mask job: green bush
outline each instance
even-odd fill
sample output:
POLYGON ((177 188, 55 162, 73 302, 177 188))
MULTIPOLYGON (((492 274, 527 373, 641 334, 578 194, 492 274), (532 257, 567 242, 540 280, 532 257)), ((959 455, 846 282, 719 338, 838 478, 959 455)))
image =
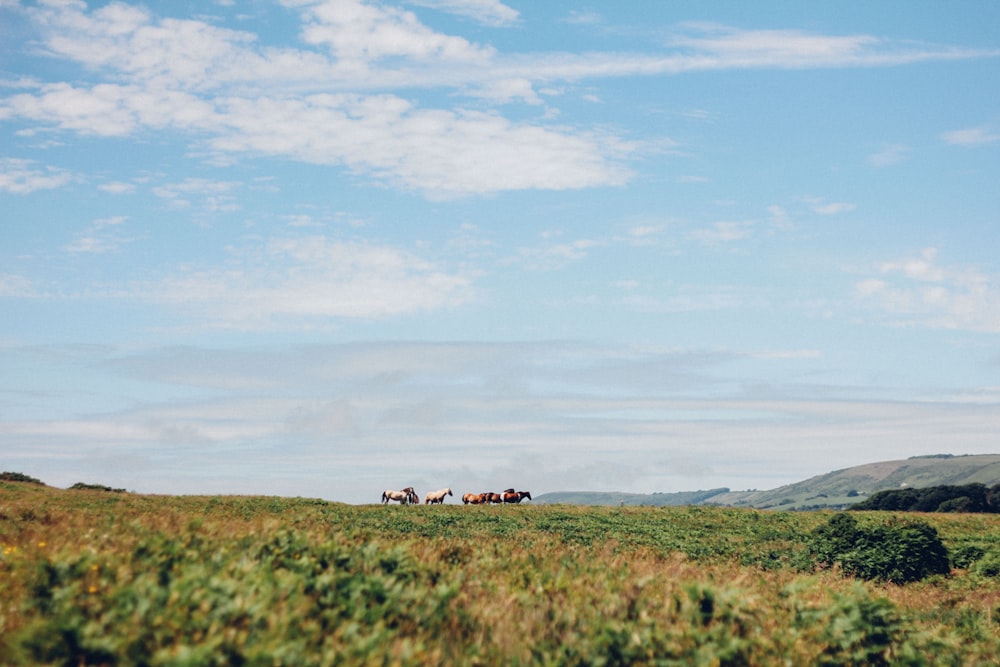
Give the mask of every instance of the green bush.
POLYGON ((935 574, 947 574, 951 571, 949 555, 934 527, 922 521, 895 521, 870 528, 860 526, 852 515, 840 513, 831 518, 829 522, 814 531, 809 547, 816 566, 823 568, 839 565, 845 574, 863 579, 903 583, 918 581, 935 574))
POLYGON ((831 667, 843 665, 868 665, 921 664, 920 660, 911 660, 919 651, 913 644, 911 634, 894 606, 884 598, 872 598, 860 587, 850 594, 836 594, 832 605, 815 608, 803 608, 796 614, 795 625, 804 630, 816 628, 815 641, 823 648, 816 660, 816 664, 831 667))
POLYGON ((989 552, 979 559, 972 568, 975 573, 981 576, 993 578, 1000 576, 1000 553, 994 552, 989 552))
POLYGON ((974 544, 968 544, 953 549, 952 554, 952 564, 954 568, 969 569, 986 554, 986 550, 981 546, 974 544))
POLYGON ((372 543, 356 546, 333 541, 317 543, 296 532, 280 531, 255 548, 243 540, 207 543, 193 533, 179 540, 156 536, 115 562, 102 561, 90 553, 41 559, 36 565, 26 609, 36 617, 17 637, 26 664, 223 665, 245 664, 294 665, 328 664, 322 656, 340 655, 347 664, 392 663, 400 650, 414 653, 410 664, 421 664, 426 638, 444 634, 460 640, 468 628, 447 613, 458 584, 430 582, 432 572, 421 566, 403 549, 372 543))
POLYGON ((0 481, 11 482, 21 482, 39 485, 45 485, 42 481, 36 478, 26 475, 22 473, 5 471, 5 472, 0 473, 0 481))
POLYGON ((109 486, 97 484, 93 484, 81 482, 78 482, 69 487, 72 490, 97 491, 119 493, 127 493, 126 489, 122 488, 113 488, 109 486))

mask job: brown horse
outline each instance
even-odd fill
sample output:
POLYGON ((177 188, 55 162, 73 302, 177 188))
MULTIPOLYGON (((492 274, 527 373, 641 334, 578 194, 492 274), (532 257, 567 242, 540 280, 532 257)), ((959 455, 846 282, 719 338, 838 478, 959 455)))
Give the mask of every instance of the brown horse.
POLYGON ((382 503, 387 505, 390 500, 398 502, 403 505, 410 504, 419 504, 419 499, 413 487, 407 487, 401 491, 389 490, 384 491, 382 495, 382 503))
POLYGON ((451 488, 446 488, 440 490, 428 493, 425 497, 425 504, 443 504, 446 496, 452 496, 453 494, 451 488))
POLYGON ((512 489, 504 492, 503 497, 503 503, 520 503, 522 499, 526 498, 531 500, 531 494, 527 491, 515 491, 512 489))
POLYGON ((476 505, 481 504, 487 504, 487 494, 483 493, 479 494, 469 493, 463 494, 463 504, 472 504, 476 505))
POLYGON ((497 493, 489 492, 484 494, 487 498, 486 502, 492 504, 502 504, 503 500, 502 494, 497 493))

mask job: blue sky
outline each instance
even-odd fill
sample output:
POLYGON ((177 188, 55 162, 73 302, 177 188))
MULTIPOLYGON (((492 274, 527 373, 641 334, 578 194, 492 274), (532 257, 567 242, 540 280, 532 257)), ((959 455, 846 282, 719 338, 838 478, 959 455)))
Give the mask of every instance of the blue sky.
POLYGON ((669 492, 721 487, 768 489, 849 465, 930 453, 996 453, 1000 431, 1000 4, 993 2, 666 2, 578 3, 481 0, 304 0, 126 3, 0 0, 0 466, 62 487, 81 481, 154 493, 255 493, 377 503, 383 488, 485 490, 669 492))

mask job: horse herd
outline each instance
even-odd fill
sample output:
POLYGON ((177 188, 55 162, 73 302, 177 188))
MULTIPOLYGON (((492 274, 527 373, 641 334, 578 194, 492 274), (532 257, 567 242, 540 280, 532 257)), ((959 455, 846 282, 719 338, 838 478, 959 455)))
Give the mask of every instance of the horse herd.
MULTIPOLYGON (((510 487, 501 493, 486 492, 477 494, 469 493, 463 494, 462 499, 464 504, 514 504, 519 503, 526 498, 531 501, 531 494, 527 491, 517 491, 510 487)), ((391 500, 405 505, 410 504, 420 504, 419 497, 412 486, 401 490, 385 490, 382 495, 382 504, 388 504, 391 500)), ((424 504, 443 504, 446 497, 454 495, 450 488, 446 488, 426 493, 424 504)))

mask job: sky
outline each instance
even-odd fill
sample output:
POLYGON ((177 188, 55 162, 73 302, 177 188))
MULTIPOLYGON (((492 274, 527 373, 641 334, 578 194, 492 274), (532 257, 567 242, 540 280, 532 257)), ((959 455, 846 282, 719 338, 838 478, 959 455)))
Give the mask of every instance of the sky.
POLYGON ((451 487, 456 495, 492 490, 670 492, 717 488, 770 489, 841 468, 916 455, 1000 453, 1000 3, 732 1, 533 2, 489 0, 185 0, 130 2, 0 0, 0 466, 62 488, 81 482, 156 494, 253 494, 313 497, 352 503, 379 502, 383 489, 451 487))

